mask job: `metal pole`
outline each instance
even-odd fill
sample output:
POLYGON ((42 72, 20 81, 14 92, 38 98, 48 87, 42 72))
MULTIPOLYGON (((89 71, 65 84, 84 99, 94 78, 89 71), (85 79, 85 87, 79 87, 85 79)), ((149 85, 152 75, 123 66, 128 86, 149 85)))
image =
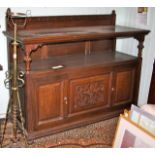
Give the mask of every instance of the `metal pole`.
POLYGON ((17 85, 17 46, 18 44, 16 40, 17 29, 17 25, 15 22, 14 27, 14 40, 12 44, 13 46, 13 80, 12 84, 13 100, 13 107, 12 111, 13 121, 13 134, 14 138, 13 138, 16 142, 17 136, 17 124, 16 126, 17 122, 17 88, 18 90, 17 85))

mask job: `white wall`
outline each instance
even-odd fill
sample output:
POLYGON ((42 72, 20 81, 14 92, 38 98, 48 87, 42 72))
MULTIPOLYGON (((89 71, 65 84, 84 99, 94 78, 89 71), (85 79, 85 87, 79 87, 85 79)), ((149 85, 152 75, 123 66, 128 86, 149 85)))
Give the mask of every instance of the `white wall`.
MULTIPOLYGON (((154 25, 153 20, 153 18, 155 22, 155 9, 151 7, 149 14, 149 24, 146 26, 139 25, 138 23, 135 23, 136 8, 105 8, 78 8, 74 7, 76 8, 12 8, 11 7, 12 11, 19 12, 24 12, 27 10, 31 10, 31 12, 32 16, 45 15, 68 15, 89 14, 100 14, 111 13, 112 10, 115 9, 117 14, 117 19, 116 23, 120 25, 126 25, 147 28, 151 29, 154 32, 146 38, 146 47, 144 50, 144 59, 142 76, 141 87, 139 98, 139 104, 143 104, 147 102, 148 91, 149 87, 150 79, 152 71, 153 55, 154 43, 152 42, 155 42, 153 36, 155 30, 153 30, 154 25)), ((6 42, 6 38, 3 36, 2 31, 5 30, 5 12, 7 8, 0 8, 0 26, 1 24, 0 33, 0 63, 3 67, 3 71, 0 72, 0 117, 3 117, 5 113, 7 105, 8 99, 8 92, 4 86, 5 72, 6 70, 7 72, 7 59, 6 42)), ((137 42, 133 40, 130 39, 129 41, 118 41, 117 43, 117 47, 118 49, 128 53, 128 52, 134 55, 137 54, 137 42)))
MULTIPOLYGON (((147 103, 148 95, 150 84, 151 77, 152 75, 153 63, 155 56, 155 21, 155 8, 149 8, 148 16, 148 20, 147 25, 143 25, 136 21, 136 8, 126 8, 125 12, 124 10, 124 15, 125 21, 124 25, 129 26, 140 28, 148 29, 152 31, 151 32, 150 34, 146 36, 145 41, 143 53, 143 60, 142 69, 140 86, 139 99, 138 104, 141 105, 145 104, 147 103)), ((137 53, 137 41, 132 39, 126 39, 126 41, 123 41, 121 48, 122 51, 134 55, 138 54, 137 53)))
POLYGON ((9 90, 5 89, 4 84, 5 74, 4 76, 6 69, 7 71, 7 58, 6 43, 6 39, 2 33, 2 32, 5 28, 5 14, 6 8, 0 8, 0 63, 3 67, 3 71, 0 71, 0 117, 5 113, 6 105, 7 107, 8 97, 8 91, 9 90))

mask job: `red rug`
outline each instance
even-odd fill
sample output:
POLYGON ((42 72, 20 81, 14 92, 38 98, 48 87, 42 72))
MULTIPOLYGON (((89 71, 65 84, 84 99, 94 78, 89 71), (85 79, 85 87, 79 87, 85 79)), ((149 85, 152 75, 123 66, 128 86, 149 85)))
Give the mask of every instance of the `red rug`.
MULTIPOLYGON (((60 133, 45 137, 41 138, 35 140, 34 143, 29 145, 28 147, 33 148, 55 148, 53 147, 59 148, 57 147, 66 148, 82 148, 80 147, 89 148, 87 147, 91 148, 95 147, 96 148, 100 148, 111 147, 112 145, 113 140, 118 119, 119 118, 114 118, 104 121, 103 121, 85 126, 78 128, 66 131, 60 133)), ((25 147, 24 141, 22 136, 19 132, 18 136, 20 137, 20 141, 14 145, 10 145, 10 141, 11 131, 9 133, 9 129, 7 129, 7 134, 6 134, 3 147, 25 147)))

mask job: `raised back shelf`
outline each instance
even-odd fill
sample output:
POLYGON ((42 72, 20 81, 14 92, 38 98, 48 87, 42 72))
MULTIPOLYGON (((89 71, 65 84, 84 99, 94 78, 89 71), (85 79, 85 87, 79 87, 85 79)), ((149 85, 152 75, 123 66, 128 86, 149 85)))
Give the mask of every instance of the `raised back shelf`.
MULTIPOLYGON (((100 52, 100 51, 104 52, 115 51, 116 49, 116 38, 133 38, 140 39, 150 32, 147 30, 140 29, 114 25, 115 24, 114 19, 115 17, 113 12, 113 14, 105 16, 106 15, 100 16, 95 19, 94 16, 83 16, 77 17, 78 16, 52 17, 34 17, 30 18, 29 22, 24 29, 19 29, 17 35, 18 42, 23 45, 24 45, 25 49, 19 49, 19 53, 18 60, 19 64, 25 60, 27 64, 28 68, 25 70, 31 70, 30 63, 31 59, 33 61, 43 59, 47 59, 50 57, 55 56, 75 54, 80 53, 84 53, 86 56, 93 52, 100 52), (68 23, 72 21, 74 24, 76 18, 78 19, 78 24, 73 26, 68 23), (64 18, 65 20, 63 24, 58 20, 64 18), (102 25, 99 21, 101 19, 106 22, 102 25), (41 22, 40 26, 35 24, 41 22), (49 20, 49 24, 47 26, 47 20, 49 20), (92 21, 87 23, 87 20, 92 21), (95 24, 96 19, 97 21, 95 24)), ((11 27, 9 23, 7 29, 9 30, 3 33, 11 40, 13 39, 13 33, 11 27)), ((13 19, 18 23, 23 22, 23 18, 17 18, 13 19)), ((11 62, 13 60, 9 52, 9 61, 11 62)))

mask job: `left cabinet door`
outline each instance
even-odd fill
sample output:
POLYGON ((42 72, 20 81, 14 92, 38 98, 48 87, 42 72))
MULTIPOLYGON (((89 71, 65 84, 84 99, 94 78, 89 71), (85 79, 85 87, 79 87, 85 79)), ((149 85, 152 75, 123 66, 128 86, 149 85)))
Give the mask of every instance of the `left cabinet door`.
POLYGON ((64 76, 62 75, 55 76, 45 75, 47 76, 38 77, 40 78, 37 77, 33 79, 33 101, 32 101, 34 109, 33 108, 34 115, 33 113, 34 119, 34 130, 37 130, 51 128, 52 125, 57 126, 60 122, 62 123, 63 122, 64 114, 63 97, 64 95, 64 82, 65 84, 64 76))

